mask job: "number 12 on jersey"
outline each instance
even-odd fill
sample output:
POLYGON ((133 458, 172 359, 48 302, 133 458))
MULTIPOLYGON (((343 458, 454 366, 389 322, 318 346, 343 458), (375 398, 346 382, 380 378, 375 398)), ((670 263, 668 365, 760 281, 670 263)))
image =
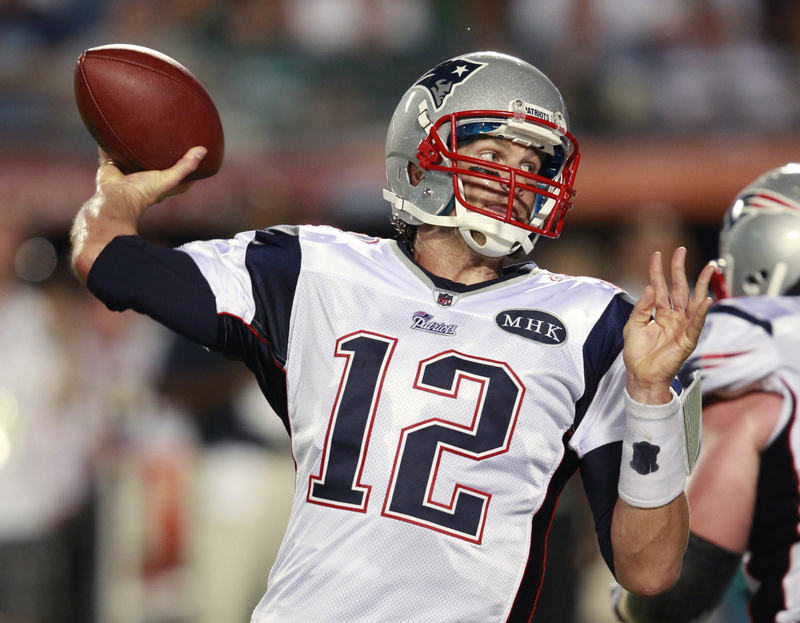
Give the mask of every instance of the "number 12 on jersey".
MULTIPOLYGON (((381 514, 480 544, 491 493, 456 483, 450 503, 446 504, 434 501, 432 495, 443 453, 450 453, 480 461, 505 453, 509 447, 525 391, 524 385, 507 364, 448 350, 420 362, 413 388, 447 399, 458 399, 462 381, 477 382, 480 387, 471 424, 465 425, 434 417, 402 429, 381 514)), ((308 502, 359 512, 367 512, 372 485, 362 482, 362 472, 369 448, 370 437, 384 383, 398 339, 363 331, 338 339, 335 355, 347 359, 330 419, 319 474, 310 476, 307 498, 308 502)))

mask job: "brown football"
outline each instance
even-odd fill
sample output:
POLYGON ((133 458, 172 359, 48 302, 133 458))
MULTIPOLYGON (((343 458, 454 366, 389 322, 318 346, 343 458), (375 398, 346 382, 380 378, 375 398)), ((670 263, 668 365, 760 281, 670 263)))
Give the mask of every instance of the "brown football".
POLYGON ((77 106, 83 122, 96 142, 126 173, 169 168, 192 146, 204 146, 209 151, 197 170, 186 178, 192 180, 210 177, 220 169, 224 155, 224 134, 219 114, 213 101, 206 89, 194 75, 179 63, 158 51, 135 45, 116 44, 91 48, 81 54, 76 64, 74 75, 74 87, 77 106))

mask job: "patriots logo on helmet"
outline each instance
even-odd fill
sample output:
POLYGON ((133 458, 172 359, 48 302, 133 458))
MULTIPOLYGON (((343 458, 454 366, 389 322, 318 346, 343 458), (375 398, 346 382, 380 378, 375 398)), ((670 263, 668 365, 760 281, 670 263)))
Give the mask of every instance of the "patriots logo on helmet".
POLYGON ((464 82, 477 71, 487 64, 459 58, 455 58, 441 63, 418 81, 416 86, 420 86, 428 90, 434 103, 434 110, 439 110, 458 85, 464 82))
POLYGON ((773 214, 790 213, 800 213, 800 206, 780 194, 771 192, 767 190, 742 195, 737 199, 731 208, 726 214, 724 218, 724 227, 730 227, 742 217, 753 212, 757 212, 773 214))

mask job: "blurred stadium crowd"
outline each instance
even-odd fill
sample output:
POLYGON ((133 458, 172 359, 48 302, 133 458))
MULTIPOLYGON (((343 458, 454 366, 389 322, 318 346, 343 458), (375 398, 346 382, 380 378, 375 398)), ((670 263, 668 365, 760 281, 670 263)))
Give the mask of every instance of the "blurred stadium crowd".
MULTIPOLYGON (((657 149, 660 139, 682 142, 681 160, 712 168, 703 150, 711 140, 729 140, 711 152, 754 151, 753 158, 774 156, 776 165, 786 161, 774 151, 796 132, 800 115, 800 19, 798 5, 790 0, 640 0, 632 4, 619 0, 265 0, 5 0, 0 3, 0 192, 56 228, 62 227, 90 186, 94 148, 75 110, 72 83, 73 65, 83 49, 108 43, 134 43, 158 49, 185 64, 208 87, 221 113, 228 145, 226 167, 178 215, 160 215, 159 225, 179 231, 210 224, 217 231, 221 223, 248 210, 264 210, 258 219, 316 221, 332 217, 346 225, 367 220, 374 227, 386 221, 375 207, 375 187, 384 177, 381 155, 387 120, 405 88, 427 67, 466 50, 497 49, 526 58, 554 79, 568 104, 574 132, 584 147, 635 138, 657 149), (770 146, 747 146, 755 138, 770 139, 770 146)), ((628 144, 611 154, 585 157, 577 188, 583 195, 583 211, 576 210, 572 220, 615 211, 599 210, 598 194, 592 183, 598 176, 621 175, 626 163, 604 163, 631 154, 628 144)), ((773 164, 754 162, 741 174, 748 178, 773 164)), ((741 179, 735 179, 726 190, 735 191, 741 179)))
MULTIPOLYGON (((0 622, 35 623, 111 623, 245 621, 262 592, 285 519, 294 474, 284 435, 241 369, 182 342, 148 321, 126 314, 111 314, 76 287, 65 262, 67 228, 77 208, 92 192, 96 150, 75 109, 72 88, 74 62, 84 49, 108 43, 131 43, 155 48, 182 62, 205 84, 217 103, 226 132, 226 161, 220 174, 158 208, 143 226, 169 243, 280 223, 321 222, 387 236, 389 211, 381 199, 385 127, 398 100, 422 69, 467 50, 493 49, 523 56, 551 77, 563 94, 592 180, 591 158, 601 159, 609 193, 597 200, 578 177, 579 198, 564 230, 569 244, 541 240, 534 259, 554 271, 601 276, 639 294, 650 251, 689 245, 695 271, 715 253, 717 223, 734 191, 716 193, 694 219, 691 205, 674 205, 643 193, 625 219, 613 207, 627 184, 647 185, 661 173, 635 168, 635 146, 645 145, 665 163, 682 158, 693 176, 665 180, 667 185, 695 187, 725 173, 726 165, 708 159, 703 147, 719 139, 728 151, 717 154, 750 168, 730 188, 792 157, 800 132, 800 4, 792 0, 161 0, 0 0, 0 379, 0 622), (583 195, 592 207, 592 218, 580 215, 583 195), (608 141, 618 149, 585 155, 608 141)), ((595 558, 592 544, 577 543, 552 562, 560 596, 561 623, 611 620, 605 591, 580 590, 595 580, 576 570, 595 558)), ((569 543, 579 516, 567 492, 554 537, 569 543)), ((536 620, 549 621, 545 603, 536 620)))

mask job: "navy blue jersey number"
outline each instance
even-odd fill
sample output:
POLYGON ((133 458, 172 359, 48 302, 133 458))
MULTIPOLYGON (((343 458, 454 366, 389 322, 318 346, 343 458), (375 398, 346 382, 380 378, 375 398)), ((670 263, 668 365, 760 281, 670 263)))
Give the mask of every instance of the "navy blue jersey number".
POLYGON ((340 384, 328 429, 320 476, 311 476, 307 501, 365 512, 371 487, 360 484, 360 477, 369 442, 369 435, 389 360, 397 340, 369 333, 361 332, 340 339, 337 344, 336 357, 346 357, 347 362, 340 384))
POLYGON ((507 452, 524 392, 524 386, 506 364, 448 351, 421 362, 414 388, 452 399, 459 399, 459 389, 464 381, 479 383, 480 390, 472 421, 469 425, 457 424, 436 418, 413 425, 403 430, 398 448, 398 454, 384 509, 384 514, 480 543, 491 494, 458 483, 448 504, 435 502, 433 496, 437 474, 445 452, 478 461, 507 452))
MULTIPOLYGON (((525 390, 520 380, 505 363, 470 356, 454 351, 447 351, 421 362, 413 389, 438 395, 443 400, 458 399, 462 382, 475 382, 480 388, 471 423, 459 424, 436 417, 403 429, 398 445, 394 468, 383 507, 383 515, 409 522, 477 543, 481 540, 491 493, 458 483, 448 503, 437 502, 433 498, 438 471, 446 452, 477 462, 507 452, 525 390)), ((371 486, 361 482, 361 472, 367 451, 373 418, 378 406, 382 386, 396 342, 393 338, 362 332, 340 339, 335 355, 348 357, 330 422, 319 476, 311 476, 307 501, 362 512, 366 511, 371 486)))

